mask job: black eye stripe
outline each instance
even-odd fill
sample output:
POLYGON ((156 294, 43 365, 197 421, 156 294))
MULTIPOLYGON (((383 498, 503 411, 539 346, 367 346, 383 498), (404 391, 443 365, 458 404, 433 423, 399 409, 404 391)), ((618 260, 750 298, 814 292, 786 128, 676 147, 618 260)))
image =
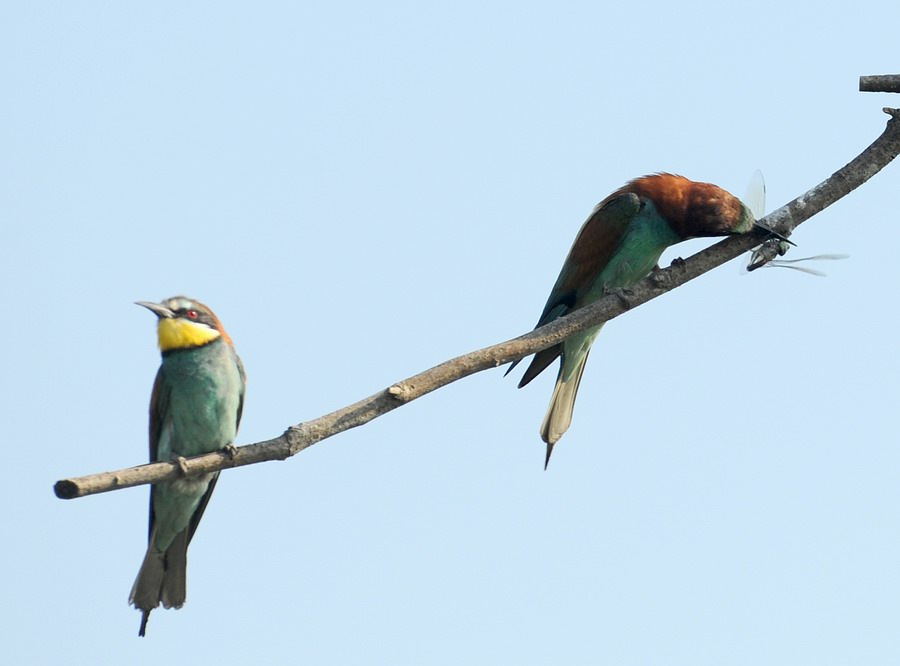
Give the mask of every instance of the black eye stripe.
POLYGON ((193 323, 201 324, 213 329, 219 328, 213 314, 207 311, 195 306, 193 307, 184 307, 173 310, 175 317, 180 318, 193 323), (194 316, 190 315, 194 312, 194 316))
POLYGON ((204 312, 196 308, 180 308, 173 311, 177 317, 180 317, 197 321, 205 321, 207 318, 204 312))

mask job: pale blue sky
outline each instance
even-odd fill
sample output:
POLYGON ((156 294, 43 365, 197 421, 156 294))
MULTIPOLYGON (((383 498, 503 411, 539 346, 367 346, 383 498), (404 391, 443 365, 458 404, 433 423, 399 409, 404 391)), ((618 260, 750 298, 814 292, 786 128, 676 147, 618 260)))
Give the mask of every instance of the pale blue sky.
MULTIPOLYGON (((897 255, 898 164, 799 229, 795 255, 842 251, 852 258, 824 266, 828 279, 768 269, 741 278, 735 262, 609 324, 597 341, 585 374, 574 422, 545 473, 539 429, 555 370, 520 391, 499 369, 469 378, 289 460, 225 472, 190 550, 187 606, 152 614, 146 640, 136 638, 140 615, 125 603, 146 546, 146 487, 63 503, 50 490, 56 479, 145 462, 147 403, 158 361, 152 315, 131 303, 184 293, 207 302, 222 317, 247 367, 249 385, 239 444, 263 440, 458 354, 526 332, 536 321, 574 235, 594 204, 631 177, 666 169, 741 193, 755 168, 765 172, 771 209, 821 181, 875 139, 900 96, 857 93, 858 75, 897 72, 898 3, 886 0, 830 9, 823 3, 518 3, 183 3, 5 2, 0 7, 0 199, 6 240, 0 265, 8 388, 0 431, 7 457, 0 504, 6 533, 2 657, 5 663, 177 663, 482 664, 895 664, 900 662, 900 451, 897 444, 898 314, 891 270, 897 255)), ((665 256, 686 256, 709 242, 694 241, 665 256)))

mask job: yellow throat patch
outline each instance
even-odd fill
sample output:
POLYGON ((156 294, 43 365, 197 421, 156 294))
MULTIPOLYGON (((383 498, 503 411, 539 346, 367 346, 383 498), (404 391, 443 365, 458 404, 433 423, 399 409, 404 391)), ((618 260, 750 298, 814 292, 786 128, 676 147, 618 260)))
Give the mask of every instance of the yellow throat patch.
POLYGON ((158 339, 159 347, 162 352, 178 349, 182 349, 203 346, 221 336, 220 332, 203 324, 194 322, 181 318, 161 318, 158 323, 158 339))

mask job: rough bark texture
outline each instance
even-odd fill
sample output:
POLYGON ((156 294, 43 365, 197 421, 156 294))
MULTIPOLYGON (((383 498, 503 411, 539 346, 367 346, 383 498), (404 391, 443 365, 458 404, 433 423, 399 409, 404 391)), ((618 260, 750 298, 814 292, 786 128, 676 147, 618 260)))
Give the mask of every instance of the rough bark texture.
MULTIPOLYGON (((283 460, 324 439, 369 421, 428 393, 474 373, 503 365, 554 345, 573 334, 608 320, 661 295, 757 246, 765 236, 761 229, 741 236, 728 238, 683 261, 678 259, 668 268, 654 273, 626 292, 611 294, 591 305, 520 337, 452 359, 407 379, 358 402, 310 421, 293 426, 274 439, 179 461, 153 463, 117 471, 61 480, 54 485, 58 498, 67 499, 176 478, 181 475, 194 475, 271 460, 283 460)), ((883 134, 857 157, 826 180, 763 219, 762 224, 786 237, 800 224, 836 201, 872 177, 900 153, 900 110, 884 109, 891 117, 883 134)))
POLYGON ((891 92, 896 93, 900 92, 900 75, 879 75, 875 76, 860 76, 859 90, 865 92, 891 92))

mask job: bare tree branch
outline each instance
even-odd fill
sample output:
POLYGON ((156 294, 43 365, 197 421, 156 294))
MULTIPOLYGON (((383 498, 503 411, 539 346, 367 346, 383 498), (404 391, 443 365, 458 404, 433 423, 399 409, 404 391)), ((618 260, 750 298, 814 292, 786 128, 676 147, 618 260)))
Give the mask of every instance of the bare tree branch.
MULTIPOLYGON (((741 236, 728 238, 683 261, 679 259, 666 269, 655 272, 629 290, 608 295, 596 302, 520 337, 455 358, 393 385, 361 401, 315 419, 291 427, 280 436, 266 441, 177 461, 152 463, 117 471, 61 480, 54 485, 58 498, 69 499, 124 488, 272 460, 283 460, 324 439, 358 426, 446 385, 475 373, 503 365, 554 345, 573 334, 614 318, 631 308, 643 304, 748 251, 760 243, 766 234, 758 230, 741 236)), ((786 237, 800 224, 847 194, 873 176, 900 153, 900 110, 884 109, 892 116, 881 136, 857 157, 822 183, 764 218, 761 223, 786 237)))
POLYGON ((875 76, 860 76, 859 90, 863 92, 889 92, 896 93, 900 92, 900 75, 879 75, 875 76))

